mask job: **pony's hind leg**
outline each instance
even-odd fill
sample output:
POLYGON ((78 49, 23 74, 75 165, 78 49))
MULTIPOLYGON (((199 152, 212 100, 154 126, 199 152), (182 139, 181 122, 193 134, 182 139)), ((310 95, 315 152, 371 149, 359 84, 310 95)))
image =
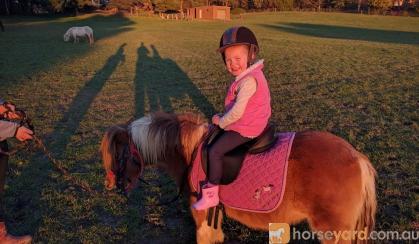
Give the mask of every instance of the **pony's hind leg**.
MULTIPOLYGON (((218 225, 217 230, 216 228, 215 230, 213 226, 208 226, 207 220, 207 216, 208 210, 204 210, 198 211, 192 208, 191 208, 192 214, 195 222, 196 228, 196 240, 198 244, 206 244, 223 243, 224 241, 224 234, 222 230, 222 223, 223 215, 222 211, 219 212, 217 221, 218 225)), ((191 207, 192 206, 193 203, 191 203, 191 207)))
POLYGON ((313 231, 319 232, 323 235, 322 243, 350 243, 357 239, 354 235, 356 235, 356 224, 363 201, 362 195, 360 191, 360 186, 356 187, 357 183, 348 184, 342 183, 339 190, 327 198, 323 198, 320 196, 313 198, 315 204, 311 205, 311 210, 308 219, 309 224, 313 231), (351 196, 349 200, 347 196, 351 196), (351 185, 353 188, 349 188, 351 185))
POLYGON ((311 227, 313 232, 316 232, 317 236, 321 242, 325 244, 334 243, 338 243, 343 244, 348 243, 352 243, 352 241, 356 239, 353 235, 355 234, 353 225, 349 223, 345 223, 339 220, 339 218, 345 218, 345 216, 332 216, 325 215, 321 216, 317 216, 313 219, 308 220, 309 224, 311 227))

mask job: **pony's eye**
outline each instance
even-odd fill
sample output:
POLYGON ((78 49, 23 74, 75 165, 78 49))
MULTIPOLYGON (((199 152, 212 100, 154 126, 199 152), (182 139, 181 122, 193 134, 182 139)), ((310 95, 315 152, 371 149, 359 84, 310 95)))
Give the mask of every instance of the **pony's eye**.
POLYGON ((132 183, 130 178, 127 179, 128 183, 132 183))

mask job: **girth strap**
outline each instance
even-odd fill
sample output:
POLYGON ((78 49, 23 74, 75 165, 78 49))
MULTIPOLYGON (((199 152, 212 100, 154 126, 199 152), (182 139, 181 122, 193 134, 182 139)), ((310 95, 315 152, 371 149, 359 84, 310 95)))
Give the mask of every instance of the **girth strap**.
POLYGON ((208 212, 207 213, 207 225, 211 227, 212 225, 214 229, 217 229, 218 227, 218 220, 220 211, 224 212, 224 208, 222 204, 221 203, 214 207, 209 208, 208 212))

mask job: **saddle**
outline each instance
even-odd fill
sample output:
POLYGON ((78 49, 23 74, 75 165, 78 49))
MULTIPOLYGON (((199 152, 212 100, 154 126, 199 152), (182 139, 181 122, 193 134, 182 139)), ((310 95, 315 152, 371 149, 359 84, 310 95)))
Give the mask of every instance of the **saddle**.
MULTIPOLYGON (((242 145, 225 154, 223 161, 223 173, 220 184, 225 185, 232 183, 238 176, 243 164, 246 154, 258 154, 264 152, 268 150, 274 146, 277 140, 275 133, 275 125, 270 122, 261 134, 261 135, 242 145)), ((211 146, 224 132, 219 126, 215 126, 210 131, 203 143, 201 160, 202 168, 207 176, 207 174, 209 168, 208 161, 208 151, 211 146)))

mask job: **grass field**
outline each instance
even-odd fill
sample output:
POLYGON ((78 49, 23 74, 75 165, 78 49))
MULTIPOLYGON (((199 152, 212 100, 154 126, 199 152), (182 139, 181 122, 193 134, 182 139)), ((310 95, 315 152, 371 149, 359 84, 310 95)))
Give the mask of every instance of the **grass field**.
MULTIPOLYGON (((245 25, 251 28, 259 38, 261 57, 265 59, 265 73, 270 83, 274 119, 281 131, 299 131, 309 129, 326 130, 344 138, 370 158, 378 173, 377 189, 378 197, 378 208, 376 229, 401 231, 417 229, 419 225, 418 136, 419 76, 419 18, 370 16, 349 14, 280 12, 268 14, 253 14, 227 22, 191 22, 169 21, 146 17, 128 18, 113 16, 90 15, 74 18, 2 18, 7 32, 0 32, 0 97, 13 101, 28 112, 32 117, 38 134, 57 158, 69 168, 73 176, 84 180, 98 192, 103 192, 103 175, 98 150, 101 137, 108 126, 158 110, 178 112, 191 111, 201 112, 208 117, 221 110, 226 89, 231 78, 226 73, 219 55, 215 52, 222 32, 230 26, 245 25), (62 42, 65 29, 75 25, 90 25, 94 30, 96 42, 92 47, 85 43, 76 44, 62 42)), ((33 234, 36 243, 59 243, 63 241, 75 243, 190 243, 195 241, 193 222, 185 200, 162 208, 145 206, 176 195, 176 187, 171 184, 158 188, 141 185, 128 200, 116 194, 90 195, 67 183, 41 152, 21 152, 11 160, 5 199, 8 222, 11 232, 17 234, 33 234)), ((223 227, 230 240, 245 243, 267 243, 267 233, 252 231, 233 221, 227 221, 223 227)), ((154 183, 168 182, 169 177, 150 167, 144 177, 154 183)))

